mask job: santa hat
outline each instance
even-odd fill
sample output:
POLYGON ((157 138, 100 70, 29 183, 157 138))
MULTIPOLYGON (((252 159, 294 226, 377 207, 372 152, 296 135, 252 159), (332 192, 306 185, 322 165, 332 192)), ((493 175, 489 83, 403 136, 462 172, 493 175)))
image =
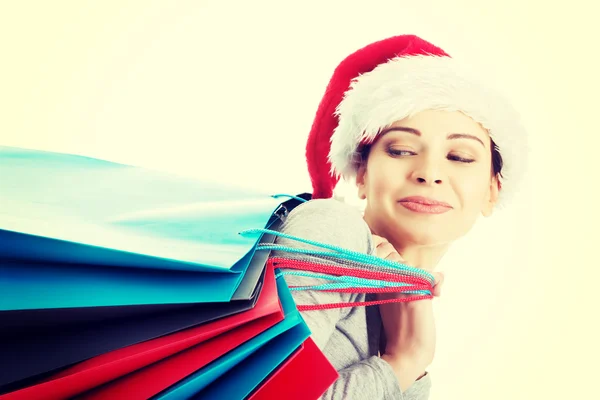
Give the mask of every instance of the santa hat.
POLYGON ((474 74, 438 47, 414 35, 401 35, 375 42, 355 52, 343 60, 336 68, 317 111, 307 143, 306 154, 309 172, 313 187, 313 198, 327 198, 332 196, 335 187, 341 177, 348 179, 355 176, 358 166, 358 151, 361 145, 372 143, 382 129, 397 121, 429 109, 463 112, 487 129, 503 160, 501 188, 498 204, 505 203, 507 197, 511 195, 524 170, 526 157, 525 130, 521 124, 519 116, 506 99, 476 78, 474 74))

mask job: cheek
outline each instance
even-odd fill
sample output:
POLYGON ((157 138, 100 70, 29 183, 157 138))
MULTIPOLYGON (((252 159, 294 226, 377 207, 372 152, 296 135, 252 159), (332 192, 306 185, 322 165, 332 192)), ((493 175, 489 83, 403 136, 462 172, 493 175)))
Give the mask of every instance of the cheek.
POLYGON ((392 165, 388 165, 389 163, 378 161, 369 166, 369 175, 367 181, 370 193, 381 195, 396 190, 401 183, 401 173, 392 165))
POLYGON ((479 175, 481 176, 475 176, 463 177, 463 179, 459 179, 456 184, 458 187, 461 195, 463 206, 468 209, 473 208, 477 212, 487 197, 490 185, 490 178, 484 174, 479 175))

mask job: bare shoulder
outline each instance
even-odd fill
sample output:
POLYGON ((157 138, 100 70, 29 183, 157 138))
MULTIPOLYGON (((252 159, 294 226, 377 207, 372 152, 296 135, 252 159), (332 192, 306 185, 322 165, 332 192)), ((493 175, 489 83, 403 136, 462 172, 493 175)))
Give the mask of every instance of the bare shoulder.
MULTIPOLYGON (((370 252, 371 240, 370 231, 359 209, 335 199, 315 199, 302 204, 294 209, 288 216, 281 229, 283 233, 314 241, 342 247, 350 250, 365 253, 370 252)), ((295 242, 284 239, 278 239, 279 243, 285 242, 289 245, 300 246, 295 242)))

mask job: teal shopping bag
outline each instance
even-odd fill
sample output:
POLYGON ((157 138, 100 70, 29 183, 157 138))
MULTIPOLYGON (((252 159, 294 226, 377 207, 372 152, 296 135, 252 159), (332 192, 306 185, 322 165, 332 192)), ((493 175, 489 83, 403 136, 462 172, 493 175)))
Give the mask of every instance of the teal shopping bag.
POLYGON ((221 272, 233 268, 254 246, 257 240, 238 235, 242 230, 266 226, 281 201, 263 193, 185 178, 162 172, 80 156, 0 146, 0 259, 34 262, 38 261, 56 263, 221 272))
POLYGON ((215 302, 230 302, 255 255, 256 244, 263 238, 249 238, 237 234, 245 229, 270 226, 280 219, 281 201, 265 194, 176 176, 156 171, 79 156, 15 148, 0 147, 0 275, 0 311, 57 308, 215 302))

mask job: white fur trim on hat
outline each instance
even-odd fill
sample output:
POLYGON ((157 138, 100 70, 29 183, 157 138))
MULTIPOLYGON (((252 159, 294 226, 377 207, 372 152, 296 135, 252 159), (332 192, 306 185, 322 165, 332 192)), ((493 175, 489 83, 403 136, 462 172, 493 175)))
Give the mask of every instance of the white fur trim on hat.
POLYGON ((466 70, 449 56, 415 56, 397 57, 354 79, 336 110, 339 122, 332 136, 329 157, 332 167, 332 173, 347 179, 355 177, 357 166, 357 148, 362 141, 374 139, 380 130, 398 121, 425 110, 461 111, 483 126, 497 145, 503 160, 502 183, 498 205, 503 205, 515 189, 526 167, 527 147, 526 132, 520 121, 520 117, 507 100, 476 78, 473 72, 466 70))

